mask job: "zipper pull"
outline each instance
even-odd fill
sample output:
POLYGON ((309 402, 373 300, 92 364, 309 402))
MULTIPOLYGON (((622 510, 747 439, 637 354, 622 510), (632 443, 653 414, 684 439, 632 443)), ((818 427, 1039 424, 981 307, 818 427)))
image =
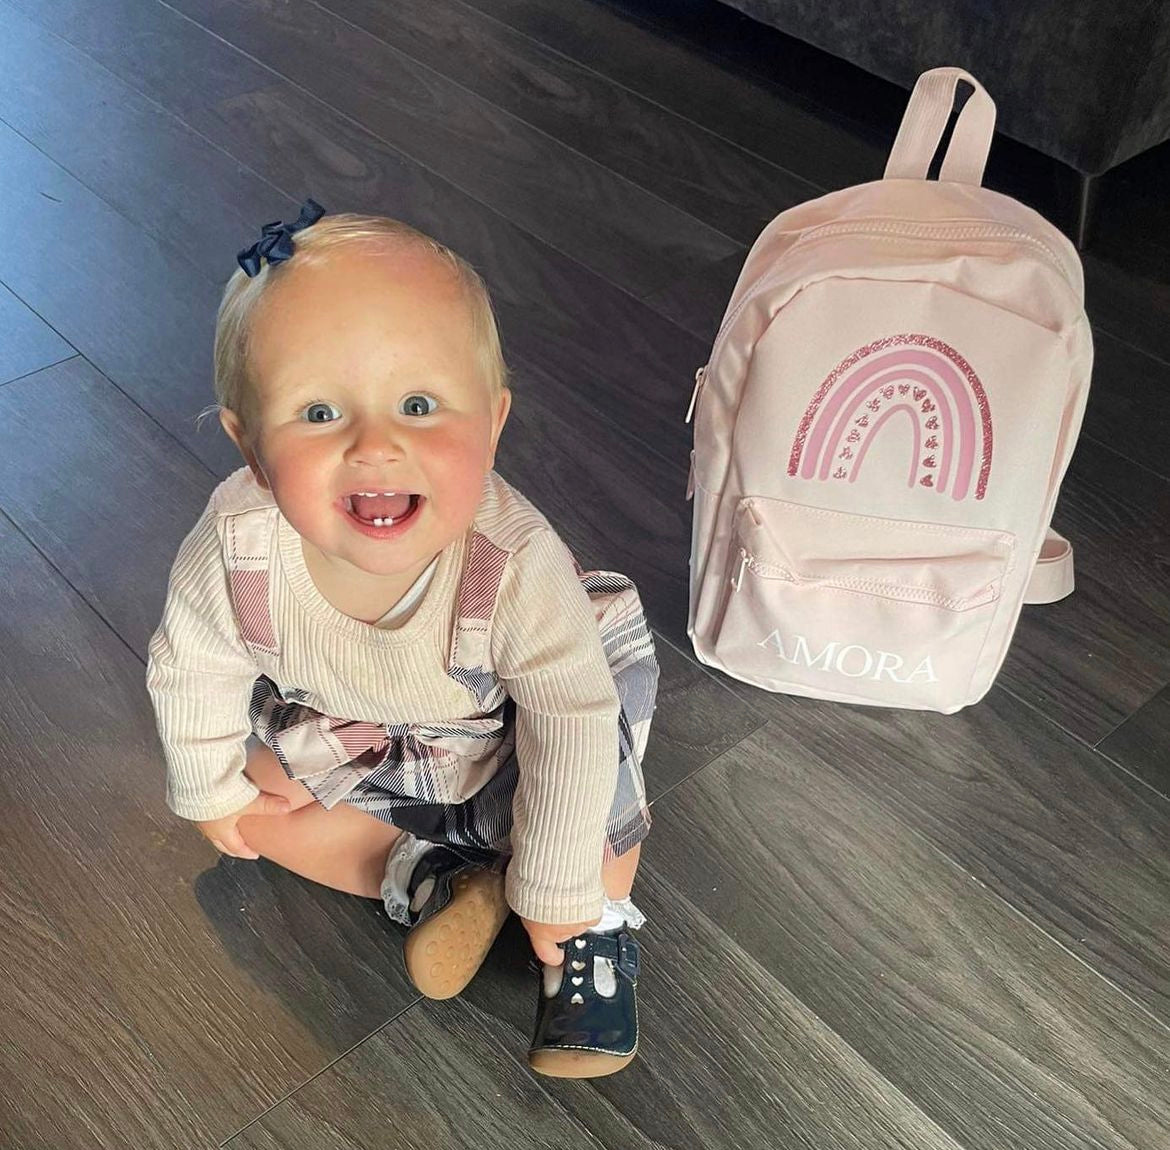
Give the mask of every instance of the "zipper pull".
POLYGON ((740 592, 744 571, 748 563, 748 556, 745 550, 741 549, 740 554, 740 562, 738 570, 732 581, 732 585, 736 593, 740 592))
POLYGON ((704 382, 707 365, 704 365, 695 372, 695 382, 690 402, 685 419, 685 424, 690 424, 695 411, 699 395, 704 382))

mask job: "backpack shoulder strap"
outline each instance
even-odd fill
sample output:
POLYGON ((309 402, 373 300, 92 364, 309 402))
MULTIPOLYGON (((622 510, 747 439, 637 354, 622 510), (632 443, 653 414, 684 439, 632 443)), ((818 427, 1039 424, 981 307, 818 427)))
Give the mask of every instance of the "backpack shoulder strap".
POLYGON ((1073 591, 1075 584, 1074 573, 1073 550, 1068 540, 1049 528, 1024 595, 1024 604, 1041 604, 1055 602, 1068 596, 1073 591))

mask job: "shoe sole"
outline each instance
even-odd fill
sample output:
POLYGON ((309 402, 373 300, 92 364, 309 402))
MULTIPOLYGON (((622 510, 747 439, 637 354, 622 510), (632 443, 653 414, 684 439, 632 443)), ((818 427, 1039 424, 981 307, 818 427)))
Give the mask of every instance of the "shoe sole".
POLYGON ((408 975, 419 992, 429 999, 444 1000, 459 994, 469 983, 482 964, 508 916, 510 910, 505 900, 503 876, 490 870, 474 870, 456 876, 452 881, 452 897, 448 905, 411 931, 404 942, 404 957, 408 975))
POLYGON ((550 1077, 576 1079, 603 1077, 621 1071, 635 1059, 636 1051, 624 1056, 595 1051, 560 1049, 547 1049, 529 1053, 529 1065, 534 1072, 550 1077))

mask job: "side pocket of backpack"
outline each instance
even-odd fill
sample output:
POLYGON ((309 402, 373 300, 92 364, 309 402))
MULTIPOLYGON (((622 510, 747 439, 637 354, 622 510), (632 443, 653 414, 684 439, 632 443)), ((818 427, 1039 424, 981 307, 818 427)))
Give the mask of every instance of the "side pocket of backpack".
POLYGON ((730 542, 729 522, 719 523, 721 496, 704 488, 698 474, 693 472, 693 517, 690 554, 688 631, 698 659, 710 663, 720 614, 726 599, 723 572, 726 562, 726 552, 730 542))

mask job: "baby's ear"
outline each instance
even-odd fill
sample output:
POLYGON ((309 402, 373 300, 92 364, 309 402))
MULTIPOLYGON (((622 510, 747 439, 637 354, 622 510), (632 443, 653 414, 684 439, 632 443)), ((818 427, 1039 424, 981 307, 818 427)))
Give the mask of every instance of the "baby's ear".
POLYGON ((242 422, 237 414, 229 409, 221 407, 219 413, 221 425, 226 433, 236 445, 247 465, 251 470, 258 484, 266 490, 269 486, 267 480, 261 468, 257 457, 246 435, 242 422))
POLYGON ((505 387, 502 390, 499 398, 496 402, 496 407, 493 426, 489 467, 494 466, 495 454, 499 439, 510 412, 512 396, 510 389, 505 387))

